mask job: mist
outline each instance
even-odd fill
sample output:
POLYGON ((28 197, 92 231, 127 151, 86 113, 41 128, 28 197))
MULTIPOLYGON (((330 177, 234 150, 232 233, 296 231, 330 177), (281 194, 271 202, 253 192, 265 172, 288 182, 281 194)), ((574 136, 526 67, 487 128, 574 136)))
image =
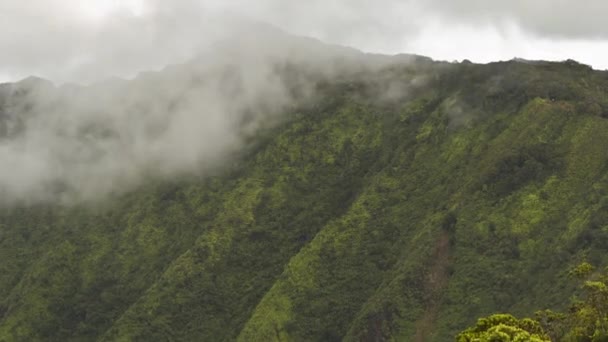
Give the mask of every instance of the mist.
POLYGON ((0 85, 0 196, 2 204, 51 202, 68 204, 101 199, 132 190, 148 181, 156 179, 172 179, 186 175, 203 175, 233 159, 260 128, 269 128, 282 120, 284 114, 314 95, 315 82, 348 72, 371 68, 382 63, 364 63, 375 59, 353 49, 323 44, 313 39, 291 36, 271 26, 255 24, 245 31, 200 50, 189 62, 171 65, 161 70, 141 73, 131 80, 113 78, 87 85, 57 84, 33 76, 19 82, 0 85))
MULTIPOLYGON (((388 61, 407 62, 408 57, 372 55, 345 46, 354 46, 366 51, 391 52, 450 51, 446 56, 494 59, 494 50, 510 58, 517 55, 517 47, 543 46, 543 51, 549 51, 554 37, 568 37, 570 44, 584 44, 585 39, 596 39, 606 34, 595 29, 599 16, 569 32, 568 5, 560 1, 559 17, 531 25, 526 4, 496 6, 482 10, 477 1, 459 1, 459 6, 443 6, 436 1, 424 2, 387 0, 373 6, 363 1, 338 1, 289 4, 273 0, 262 0, 254 5, 246 1, 148 0, 114 1, 122 6, 103 8, 104 1, 49 0, 44 7, 34 0, 3 1, 0 5, 0 79, 12 81, 0 86, 0 204, 50 202, 71 203, 99 199, 133 190, 150 179, 170 179, 187 175, 203 175, 233 159, 259 130, 276 125, 297 104, 315 96, 315 86, 319 80, 380 67, 388 61), (515 28, 518 45, 503 47, 510 28, 515 28), (458 32, 474 32, 476 39, 464 39, 458 32), (340 45, 328 45, 304 36, 315 37, 340 45), (474 56, 461 56, 470 49, 479 49, 474 56), (483 41, 501 45, 485 48, 489 44, 479 43, 480 36, 483 41), (541 46, 527 36, 534 36, 545 43, 541 46), (303 36, 288 36, 283 29, 303 36), (287 72, 295 66, 300 73, 287 72), (470 18, 467 13, 484 14, 470 18), (442 30, 449 26, 449 34, 442 30)), ((379 82, 375 97, 382 101, 397 102, 413 87, 429 81, 426 74, 413 79, 379 82)), ((584 47, 564 51, 594 51, 584 47)), ((603 58, 601 53, 592 52, 593 58, 603 58)), ((452 117, 461 118, 460 111, 454 111, 452 117)), ((543 6, 531 6, 541 12, 543 6)))

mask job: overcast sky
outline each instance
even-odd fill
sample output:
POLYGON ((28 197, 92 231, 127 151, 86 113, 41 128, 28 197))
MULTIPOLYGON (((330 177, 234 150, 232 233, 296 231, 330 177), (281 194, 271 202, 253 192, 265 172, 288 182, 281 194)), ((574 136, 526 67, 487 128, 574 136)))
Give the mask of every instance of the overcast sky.
POLYGON ((0 0, 0 81, 14 81, 34 74, 60 83, 68 81, 86 83, 114 76, 131 77, 139 71, 160 68, 165 65, 187 60, 201 48, 233 31, 237 17, 271 23, 291 33, 316 37, 324 41, 351 46, 367 52, 395 53, 416 53, 443 60, 461 60, 465 58, 478 62, 510 59, 514 57, 556 60, 575 59, 599 69, 608 69, 608 26, 604 23, 608 10, 608 0, 519 0, 499 1, 477 0, 313 0, 301 1, 267 0, 0 0))

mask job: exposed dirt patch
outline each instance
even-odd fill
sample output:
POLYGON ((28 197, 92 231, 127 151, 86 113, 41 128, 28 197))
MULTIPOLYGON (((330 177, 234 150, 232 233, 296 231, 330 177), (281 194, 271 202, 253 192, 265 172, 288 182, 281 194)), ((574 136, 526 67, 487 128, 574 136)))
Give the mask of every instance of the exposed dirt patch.
POLYGON ((416 330, 414 342, 423 342, 428 341, 431 334, 439 311, 442 291, 449 281, 449 276, 448 267, 450 263, 450 237, 448 232, 443 231, 437 241, 433 258, 433 263, 427 274, 425 281, 425 288, 429 297, 427 302, 425 311, 421 318, 415 324, 416 330))

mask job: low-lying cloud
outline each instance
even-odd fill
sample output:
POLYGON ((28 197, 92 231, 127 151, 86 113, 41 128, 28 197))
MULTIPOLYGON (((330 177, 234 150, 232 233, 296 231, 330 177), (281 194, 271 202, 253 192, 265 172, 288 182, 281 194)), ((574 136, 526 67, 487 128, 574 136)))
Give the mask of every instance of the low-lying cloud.
POLYGON ((252 26, 253 30, 249 30, 200 52, 197 57, 186 63, 171 66, 159 72, 143 73, 133 80, 111 79, 88 86, 65 85, 57 86, 46 80, 31 78, 12 84, 0 85, 0 203, 48 201, 70 203, 102 198, 127 191, 151 179, 177 177, 190 174, 200 175, 224 162, 245 147, 245 141, 260 128, 272 125, 297 102, 301 102, 313 95, 316 81, 341 73, 353 66, 364 69, 363 54, 352 49, 325 45, 311 39, 288 36, 268 26, 252 26))
MULTIPOLYGON (((608 31, 602 21, 608 5, 598 0, 589 0, 584 6, 563 0, 516 1, 500 3, 470 0, 446 2, 381 0, 373 3, 361 0, 289 2, 274 0, 247 1, 183 0, 138 0, 108 1, 46 0, 42 6, 38 0, 0 1, 0 81, 16 81, 32 74, 49 79, 54 83, 32 78, 18 83, 0 85, 0 202, 75 201, 94 199, 128 190, 151 177, 171 177, 211 169, 242 149, 248 136, 271 122, 294 101, 293 85, 298 85, 298 98, 313 94, 314 82, 309 78, 285 80, 284 67, 294 63, 318 77, 331 77, 353 65, 364 68, 357 50, 323 45, 306 38, 287 38, 270 26, 256 22, 266 22, 296 34, 315 37, 373 52, 418 52, 450 58, 469 58, 483 61, 518 56, 528 58, 574 59, 603 62, 608 56, 608 31), (163 72, 143 72, 167 67, 163 72)), ((383 101, 399 101, 409 88, 426 80, 421 76, 406 82, 385 83, 377 98, 383 101)))

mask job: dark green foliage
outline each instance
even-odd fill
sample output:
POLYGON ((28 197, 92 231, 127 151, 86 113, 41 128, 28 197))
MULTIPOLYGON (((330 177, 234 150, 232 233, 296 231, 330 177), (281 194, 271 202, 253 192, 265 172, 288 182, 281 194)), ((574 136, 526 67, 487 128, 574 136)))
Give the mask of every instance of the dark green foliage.
MULTIPOLYGON (((294 105, 276 127, 259 132, 233 166, 214 175, 150 183, 132 193, 97 204, 68 207, 45 205, 3 208, 0 215, 0 341, 320 341, 449 340, 480 317, 498 311, 530 316, 537 308, 563 309, 576 287, 567 274, 568 268, 584 258, 604 267, 608 245, 608 119, 608 76, 573 62, 524 64, 516 61, 484 65, 435 63, 423 59, 415 63, 390 63, 377 70, 355 72, 316 82, 315 101, 294 105)), ((528 322, 502 317, 499 323, 543 337, 541 332, 528 329, 528 322)), ((490 330, 478 325, 471 334, 490 330)))

